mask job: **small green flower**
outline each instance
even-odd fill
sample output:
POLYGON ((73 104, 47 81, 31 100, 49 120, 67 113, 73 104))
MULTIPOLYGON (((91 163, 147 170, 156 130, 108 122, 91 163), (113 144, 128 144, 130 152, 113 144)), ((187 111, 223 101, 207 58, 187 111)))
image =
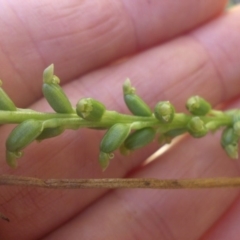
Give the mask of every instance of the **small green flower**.
POLYGON ((228 110, 228 115, 229 113, 231 117, 232 115, 233 121, 233 123, 235 123, 239 121, 240 121, 240 110, 230 110, 229 112, 228 110))
POLYGON ((43 129, 43 125, 41 121, 34 120, 30 119, 23 122, 14 128, 8 137, 6 143, 6 147, 8 151, 13 152, 17 152, 23 149, 38 137, 42 131, 43 129))
POLYGON ((114 157, 114 154, 110 153, 108 153, 100 152, 99 157, 99 163, 103 171, 105 171, 109 165, 110 160, 114 157))
POLYGON ((222 147, 224 147, 230 144, 234 144, 238 142, 238 135, 237 135, 232 127, 228 127, 224 129, 222 133, 221 139, 221 143, 222 147))
POLYGON ((200 116, 204 116, 204 115, 208 114, 211 109, 211 105, 204 99, 198 96, 194 96, 189 98, 186 104, 186 109, 187 107, 188 111, 194 115, 200 116))
POLYGON ((8 162, 10 166, 14 166, 14 160, 15 158, 19 158, 21 155, 21 150, 23 149, 36 139, 41 133, 43 129, 43 124, 41 121, 31 120, 26 120, 13 129, 9 136, 8 137, 6 142, 7 156, 7 162, 8 162))
POLYGON ((115 156, 111 153, 114 151, 118 149, 123 143, 129 134, 131 129, 130 126, 130 125, 120 123, 116 123, 118 124, 113 125, 106 133, 103 138, 100 144, 100 149, 99 162, 103 170, 105 170, 107 167, 109 163, 109 160, 115 156))
POLYGON ((236 143, 232 143, 234 144, 230 144, 224 147, 224 149, 228 156, 232 159, 238 159, 238 144, 236 143))
MULTIPOLYGON (((53 83, 52 80, 53 82, 54 76, 54 65, 52 64, 48 66, 43 72, 43 82, 46 83, 53 83)), ((54 82, 58 84, 59 84, 60 81, 59 79, 59 82, 54 82)))
POLYGON ((59 85, 60 81, 58 77, 54 75, 53 74, 53 65, 51 65, 47 68, 46 68, 43 74, 43 85, 42 89, 44 96, 48 102, 51 107, 58 113, 74 113, 74 111, 68 98, 61 87, 59 85))
POLYGON ((240 121, 238 121, 234 123, 233 128, 235 134, 239 137, 240 137, 240 121))
POLYGON ((229 127, 225 128, 222 134, 221 139, 221 144, 223 148, 229 157, 233 159, 237 159, 238 157, 238 140, 239 138, 235 131, 232 127, 229 127))
POLYGON ((120 123, 116 123, 118 124, 115 124, 107 131, 102 140, 100 146, 100 151, 106 153, 111 153, 119 148, 128 136, 131 130, 130 125, 120 123))
POLYGON ((157 119, 161 122, 164 123, 168 123, 172 122, 175 113, 175 109, 172 104, 168 101, 162 101, 157 103, 154 109, 154 114, 157 119))
POLYGON ((145 116, 147 117, 152 116, 152 112, 148 105, 137 95, 135 93, 135 88, 132 87, 129 79, 127 79, 124 84, 123 87, 124 99, 126 104, 128 108, 134 115, 139 116, 145 116))
POLYGON ((197 117, 192 117, 187 126, 188 128, 189 133, 193 136, 193 137, 198 138, 205 136, 208 132, 208 130, 205 125, 203 121, 202 122, 201 118, 196 116, 197 117))
POLYGON ((154 140, 156 132, 152 127, 148 127, 141 129, 137 130, 129 135, 125 141, 124 142, 124 147, 129 150, 133 150, 144 147, 145 146, 154 140))
POLYGON ((7 163, 10 167, 15 168, 17 167, 17 163, 16 159, 20 158, 20 156, 21 158, 23 154, 20 150, 20 152, 10 152, 6 150, 6 161, 7 163))
POLYGON ((76 111, 78 115, 84 119, 91 121, 100 121, 106 109, 106 107, 100 102, 94 99, 90 98, 84 98, 80 100, 79 100, 76 107, 76 111))

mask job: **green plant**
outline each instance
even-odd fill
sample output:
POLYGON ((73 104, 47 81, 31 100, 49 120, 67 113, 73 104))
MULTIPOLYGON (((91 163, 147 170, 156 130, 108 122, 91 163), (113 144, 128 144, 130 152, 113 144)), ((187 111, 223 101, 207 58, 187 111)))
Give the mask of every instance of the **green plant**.
POLYGON ((54 67, 53 64, 44 70, 43 75, 43 94, 55 113, 48 113, 38 112, 28 109, 19 109, 8 96, 0 86, 0 124, 14 123, 18 124, 10 134, 6 142, 6 159, 8 164, 12 167, 17 167, 17 158, 21 157, 24 148, 34 141, 41 141, 45 139, 58 136, 67 129, 91 128, 98 129, 106 129, 106 133, 100 144, 99 163, 103 170, 107 168, 115 150, 120 149, 122 154, 129 154, 133 151, 146 145, 157 138, 160 144, 170 143, 172 139, 187 132, 195 138, 199 138, 204 136, 209 132, 214 132, 220 128, 224 129, 222 134, 221 145, 230 158, 238 158, 238 141, 240 137, 240 110, 232 110, 224 112, 213 110, 208 102, 199 96, 194 96, 187 100, 186 107, 190 114, 181 113, 177 113, 173 105, 168 101, 162 101, 157 103, 153 112, 147 104, 138 96, 129 79, 126 80, 123 86, 123 92, 125 103, 133 115, 129 115, 107 110, 103 103, 91 98, 83 98, 73 107, 62 89, 59 85, 60 81, 58 77, 54 75, 54 67))
MULTIPOLYGON (((133 115, 129 115, 107 110, 103 103, 91 98, 84 98, 79 100, 75 107, 73 107, 62 89, 59 85, 60 81, 58 77, 54 75, 54 66, 51 65, 43 71, 43 94, 55 113, 47 113, 39 112, 29 109, 18 109, 13 102, 2 88, 2 83, 0 79, 0 124, 18 124, 9 135, 6 141, 6 160, 10 167, 17 167, 17 159, 21 157, 23 149, 34 141, 42 141, 46 139, 58 136, 68 129, 91 128, 98 130, 106 129, 106 132, 100 144, 98 157, 100 166, 104 171, 108 166, 110 161, 114 156, 114 151, 119 150, 124 155, 132 154, 130 153, 151 143, 156 138, 160 145, 170 143, 175 137, 187 133, 196 138, 204 137, 207 133, 222 129, 221 145, 229 157, 234 159, 238 158, 238 143, 240 136, 240 110, 236 109, 225 111, 214 110, 206 100, 198 96, 193 96, 187 100, 186 105, 189 114, 181 113, 177 113, 173 105, 168 101, 161 101, 156 104, 153 111, 137 94, 129 79, 126 80, 123 85, 123 95, 125 103, 133 115)), ((107 179, 40 179, 28 177, 9 175, 0 175, 0 185, 9 185, 28 186, 46 188, 144 188, 170 189, 185 188, 240 187, 240 178, 186 179, 130 179, 119 179, 119 178, 107 179)), ((0 213, 0 218, 7 221, 10 221, 4 214, 0 213)))

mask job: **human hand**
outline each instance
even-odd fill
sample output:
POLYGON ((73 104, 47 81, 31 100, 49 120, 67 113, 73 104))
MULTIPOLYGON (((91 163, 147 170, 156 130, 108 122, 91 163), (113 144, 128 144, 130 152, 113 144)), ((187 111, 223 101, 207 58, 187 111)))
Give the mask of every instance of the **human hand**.
MULTIPOLYGON (((239 106, 239 91, 237 86, 240 76, 239 35, 239 8, 226 14, 222 13, 226 1, 186 1, 180 4, 175 1, 50 1, 25 1, 20 3, 16 1, 1 1, 0 40, 0 76, 4 83, 4 87, 18 107, 29 107, 41 111, 50 111, 48 104, 41 98, 42 70, 51 63, 55 63, 55 72, 61 78, 63 87, 73 104, 83 97, 93 97, 101 101, 110 109, 127 112, 122 96, 121 87, 124 80, 129 77, 137 88, 139 94, 152 108, 158 100, 170 100, 178 111, 183 111, 186 100, 191 95, 201 95, 214 105, 228 102, 232 106, 239 106)), ((0 210, 10 218, 10 223, 0 222, 0 239, 7 239, 113 239, 224 239, 238 236, 238 190, 115 190, 110 192, 98 189, 88 190, 53 190, 12 187, 1 187, 0 198, 0 210)), ((32 144, 25 152, 25 156, 19 160, 19 167, 11 171, 5 163, 5 154, 4 143, 13 126, 5 125, 0 128, 1 173, 46 178, 91 178, 126 177, 189 178, 224 176, 238 176, 238 163, 226 157, 219 144, 219 136, 210 136, 197 140, 186 137, 154 161, 147 165, 141 166, 145 159, 158 148, 157 142, 137 151, 128 157, 124 157, 117 153, 107 170, 103 174, 97 162, 99 145, 103 132, 85 129, 74 132, 68 131, 58 138, 44 141, 40 144, 32 144)))

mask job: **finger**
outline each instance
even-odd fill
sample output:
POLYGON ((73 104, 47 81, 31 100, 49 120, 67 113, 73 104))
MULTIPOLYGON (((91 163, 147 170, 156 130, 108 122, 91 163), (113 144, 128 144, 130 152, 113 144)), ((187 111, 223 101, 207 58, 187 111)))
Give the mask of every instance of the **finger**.
MULTIPOLYGON (((228 94, 224 98, 222 93, 223 89, 218 83, 218 77, 212 64, 207 62, 208 56, 200 44, 193 41, 188 37, 182 37, 177 40, 134 57, 126 62, 103 69, 88 75, 81 79, 81 85, 78 80, 65 88, 68 93, 72 93, 72 101, 77 99, 79 90, 86 93, 89 92, 93 97, 100 93, 99 100, 108 103, 108 108, 119 106, 117 110, 123 108, 122 100, 119 100, 121 94, 120 87, 122 80, 131 72, 131 77, 137 80, 137 88, 139 85, 139 94, 150 103, 163 96, 164 88, 167 99, 175 98, 174 102, 177 106, 184 105, 185 100, 190 93, 199 93, 211 100, 215 104, 222 100, 226 100, 236 96, 237 90, 230 85, 226 85, 228 94), (215 90, 213 93, 204 88, 198 88, 203 85, 215 90), (152 79, 151 85, 147 84, 145 79, 152 79), (159 76, 162 76, 165 81, 159 83, 159 76), (147 85, 152 87, 150 93, 147 85), (177 66, 173 72, 172 66, 177 66), (207 64, 202 70, 203 63, 207 64), (105 82, 100 82, 103 78, 105 82), (187 90, 184 94, 183 89, 187 90), (182 93, 177 95, 178 91, 182 93), (160 65, 164 62, 164 66, 160 65)), ((87 134, 70 133, 50 147, 47 143, 41 145, 43 149, 33 146, 26 156, 22 161, 23 166, 28 166, 26 169, 22 168, 17 170, 19 174, 40 176, 63 177, 67 176, 96 177, 102 176, 95 163, 98 149, 90 149, 90 146, 98 146, 99 142, 99 134, 98 136, 88 131, 87 134), (30 160, 37 156, 42 159, 31 164, 30 160), (79 163, 82 169, 76 167, 79 163), (63 149, 58 153, 58 149, 63 149), (79 159, 79 154, 83 159, 79 159), (47 150, 47 156, 44 156, 47 150)), ((37 234, 47 232, 71 218, 74 213, 82 210, 85 206, 99 197, 99 192, 93 191, 86 192, 83 200, 81 193, 72 193, 71 197, 69 193, 57 192, 43 195, 40 200, 36 190, 31 190, 30 198, 35 199, 38 204, 42 206, 46 206, 45 211, 37 211, 40 207, 26 208, 30 211, 25 215, 21 212, 21 221, 19 222, 15 233, 17 233, 33 222, 38 223, 47 218, 50 213, 48 207, 54 200, 55 204, 51 208, 52 217, 49 221, 42 225, 42 229, 39 232, 31 230, 28 226, 27 232, 32 236, 37 236, 37 234), (55 218, 57 212, 61 212, 62 215, 55 218), (70 202, 69 207, 65 208, 66 202, 70 202), (32 216, 30 222, 26 217, 30 215, 32 216), (36 211, 40 214, 30 214, 36 211), (57 201, 60 197, 63 201, 57 201), (60 211, 64 208, 64 212, 60 211)), ((151 150, 147 149, 144 151, 137 152, 133 159, 125 160, 116 158, 111 164, 111 168, 106 172, 104 176, 123 176, 128 172, 141 163, 151 150)), ((235 21, 238 17, 237 13, 224 17, 228 20, 232 18, 232 22, 228 23, 228 37, 237 28, 235 21)), ((13 200, 6 203, 8 209, 16 205, 20 201, 24 205, 23 199, 29 199, 26 196, 21 200, 12 197, 9 191, 3 192, 6 199, 13 198, 13 200)), ((237 58, 236 47, 234 51, 230 45, 228 51, 237 58)), ((223 80, 236 84, 238 80, 229 78, 223 80)), ((218 41, 222 41, 222 36, 220 30, 219 37, 218 41)), ((1 136, 7 135, 7 128, 1 136)), ((235 74, 240 70, 234 68, 235 74)), ((18 220, 20 215, 17 212, 18 220)), ((240 41, 237 37, 235 41, 240 41)))
MULTIPOLYGON (((216 220, 203 235, 200 240, 220 239, 218 240, 226 239, 226 237, 230 239, 235 239, 239 234, 239 229, 237 226, 239 218, 240 205, 240 201, 239 194, 238 194, 232 203, 220 217, 216 220)), ((232 101, 230 105, 227 105, 228 109, 239 108, 240 102, 239 100, 235 101, 232 101)), ((237 161, 236 165, 236 169, 238 172, 239 168, 239 161, 237 161)), ((239 174, 236 175, 239 176, 239 174)))
POLYGON ((238 197, 225 214, 224 213, 215 224, 208 231, 201 239, 204 240, 217 239, 222 240, 227 238, 230 239, 234 239, 238 238, 239 234, 239 230, 238 226, 239 218, 240 205, 239 196, 238 197))
MULTIPOLYGON (((116 190, 111 192, 66 224, 49 236, 45 238, 46 240, 57 239, 62 240, 69 234, 73 240, 78 238, 81 233, 82 239, 92 238, 97 235, 99 239, 106 239, 110 236, 116 236, 117 239, 199 239, 229 207, 239 192, 239 190, 228 189, 182 190, 138 190, 116 190), (91 225, 91 231, 88 229, 91 225)), ((185 140, 158 159, 133 174, 128 176, 130 178, 156 178, 165 179, 202 178, 218 176, 238 176, 238 171, 234 162, 223 155, 216 137, 211 137, 195 141, 189 139, 185 140)))
POLYGON ((4 36, 0 41, 0 55, 1 77, 5 82, 6 88, 20 107, 28 105, 41 96, 40 86, 42 69, 51 63, 55 63, 56 69, 60 76, 65 81, 75 78, 90 70, 107 64, 112 61, 168 39, 197 26, 219 14, 224 8, 226 0, 203 1, 188 1, 183 4, 176 4, 170 1, 159 1, 155 0, 150 3, 143 1, 105 1, 83 1, 79 2, 71 1, 60 2, 56 1, 42 1, 38 3, 34 1, 26 1, 21 4, 17 1, 5 1, 1 4, 0 15, 3 19, 0 23, 0 35, 4 36))

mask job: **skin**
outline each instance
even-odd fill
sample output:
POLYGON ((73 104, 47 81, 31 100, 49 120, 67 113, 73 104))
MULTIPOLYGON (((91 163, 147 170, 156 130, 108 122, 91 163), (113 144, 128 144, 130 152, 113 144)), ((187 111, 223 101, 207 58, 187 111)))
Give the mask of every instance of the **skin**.
MULTIPOLYGON (((138 93, 152 108, 159 100, 170 100, 179 112, 184 110, 186 99, 193 95, 199 95, 205 98, 214 106, 221 104, 224 108, 240 106, 240 90, 239 86, 240 72, 240 7, 224 12, 226 0, 198 1, 187 0, 183 2, 148 0, 56 1, 31 1, 1 0, 0 5, 0 77, 4 83, 3 87, 18 107, 31 108, 41 111, 52 111, 41 95, 42 70, 52 63, 64 89, 74 105, 81 97, 93 97, 104 103, 108 109, 113 109, 124 113, 128 113, 122 97, 121 87, 126 77, 130 78, 138 93)), ((0 210, 10 218, 10 223, 0 221, 0 239, 45 239, 126 239, 187 239, 191 240, 236 239, 240 232, 238 225, 239 221, 240 198, 238 189, 172 190, 116 190, 110 191, 102 189, 78 190, 53 190, 13 187, 1 187, 0 198, 0 210)), ((19 162, 19 167, 13 171, 6 165, 4 143, 13 126, 5 125, 0 127, 0 173, 47 178, 91 178, 124 177, 186 178, 213 177, 234 177, 239 175, 239 161, 233 161, 228 158, 220 147, 219 133, 196 140, 186 136, 154 161, 145 165, 141 165, 158 147, 156 142, 134 153, 128 157, 122 157, 117 152, 108 169, 103 174, 97 162, 99 144, 104 132, 84 129, 77 131, 68 131, 58 138, 44 141, 40 144, 34 143, 26 149, 24 157, 19 162)))

